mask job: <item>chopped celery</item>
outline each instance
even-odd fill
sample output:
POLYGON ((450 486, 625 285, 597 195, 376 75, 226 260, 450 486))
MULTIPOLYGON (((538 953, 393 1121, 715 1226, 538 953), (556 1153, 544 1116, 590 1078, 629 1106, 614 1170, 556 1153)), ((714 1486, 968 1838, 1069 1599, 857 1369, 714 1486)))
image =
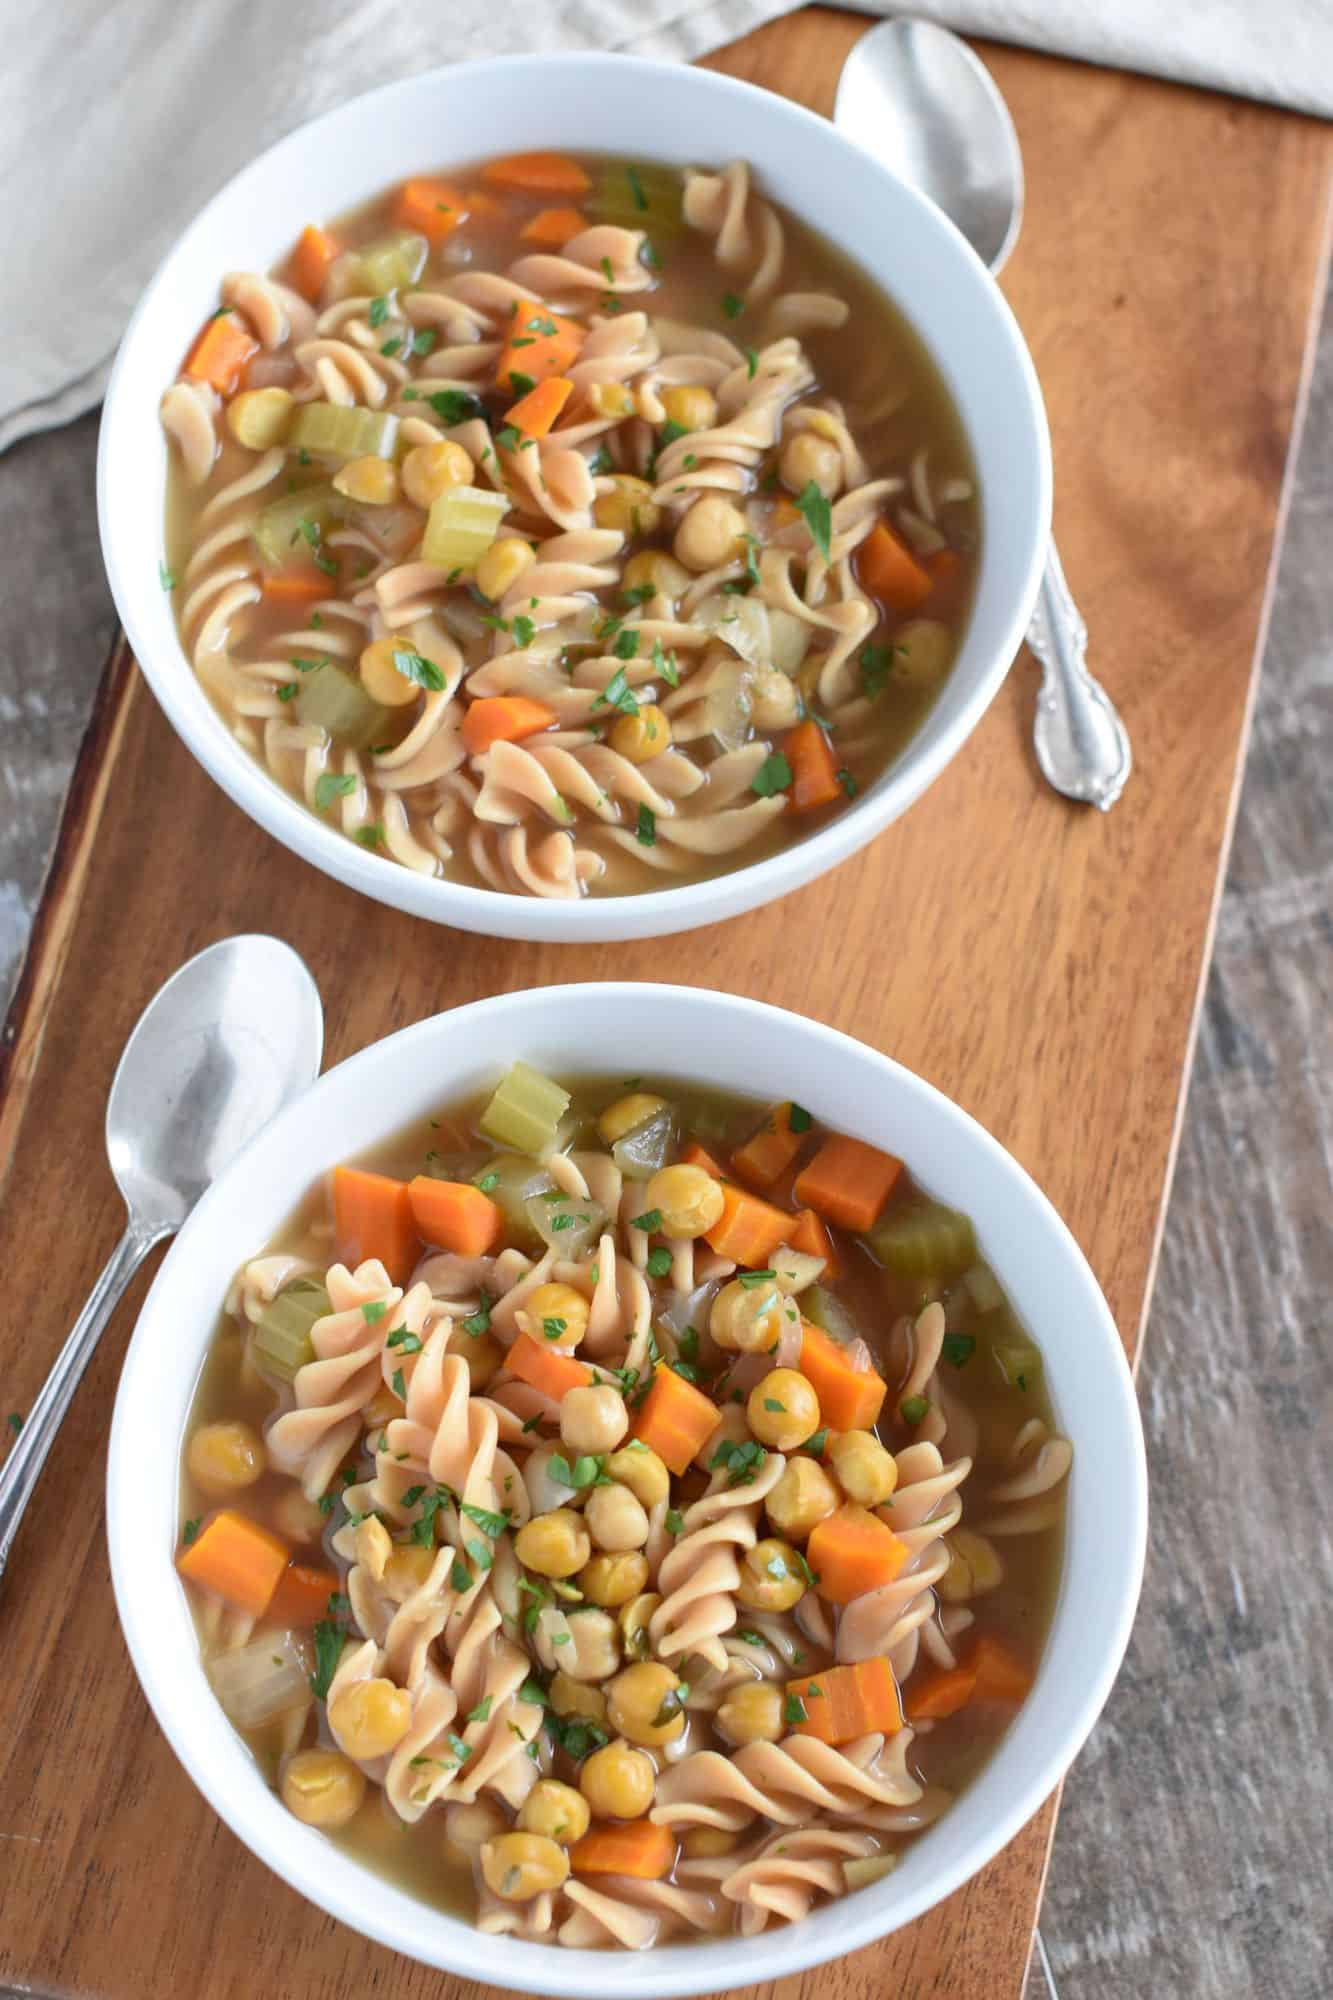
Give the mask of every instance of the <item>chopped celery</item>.
POLYGON ((1042 1362, 1040 1352, 1028 1340, 1016 1339, 994 1342, 992 1352, 997 1366, 1007 1385, 1026 1392, 1035 1387, 1041 1376, 1042 1362))
POLYGON ((213 1659, 207 1669, 215 1694, 231 1721, 242 1730, 256 1728, 309 1699, 308 1666, 292 1633, 271 1633, 213 1659))
POLYGON ((539 1195, 530 1197, 524 1205, 530 1223, 545 1244, 556 1249, 561 1256, 575 1258, 592 1246, 599 1236, 606 1220, 604 1211, 591 1200, 579 1200, 563 1194, 555 1197, 539 1195))
POLYGON ((630 1181, 647 1181, 662 1167, 666 1165, 675 1147, 676 1125, 674 1110, 666 1107, 635 1127, 612 1145, 612 1157, 624 1176, 630 1181))
POLYGON ((976 1242, 970 1218, 928 1198, 892 1207, 862 1239, 880 1264, 897 1276, 913 1279, 930 1275, 940 1280, 956 1276, 976 1262, 976 1242))
POLYGON ((392 458, 395 454, 398 420, 392 413, 317 401, 301 405, 298 409, 288 439, 289 449, 308 451, 311 455, 339 465, 360 457, 392 458))
POLYGON ((322 726, 332 738, 359 750, 385 741, 385 730, 392 731, 396 712, 374 701, 354 673, 330 659, 314 662, 300 676, 296 707, 300 722, 322 726))
POLYGON ((804 1293, 801 1310, 804 1316, 840 1342, 846 1344, 859 1337, 856 1325, 844 1304, 826 1286, 816 1283, 804 1293))
POLYGON ((359 278, 366 291, 374 295, 382 295, 414 285, 424 269, 429 248, 426 236, 399 229, 364 246, 358 253, 359 278))
POLYGON ((683 189, 680 174, 671 167, 635 162, 617 162, 609 165, 586 203, 586 211, 599 221, 647 231, 655 241, 666 241, 678 235, 683 227, 682 207, 683 189))
POLYGON ((475 1183, 501 1210, 506 1222, 506 1241, 525 1250, 534 1248, 545 1239, 533 1228, 526 1205, 530 1199, 552 1191, 554 1185, 547 1171, 529 1158, 506 1152, 490 1160, 474 1176, 475 1183))
POLYGON ((473 570, 494 541, 500 521, 509 508, 510 502, 505 494, 460 485, 448 489, 432 502, 422 545, 422 556, 427 562, 448 569, 473 570))
POLYGON ((480 1129, 498 1143, 537 1158, 552 1150, 560 1123, 570 1103, 570 1093, 520 1060, 514 1063, 499 1084, 479 1121, 480 1129))
POLYGON ((280 567, 291 561, 300 544, 307 545, 299 551, 304 554, 317 547, 322 536, 333 523, 343 517, 347 503, 330 485, 312 484, 269 503, 258 514, 251 531, 264 561, 273 567, 280 567))
POLYGON ((317 1321, 331 1312, 330 1297, 322 1284, 310 1278, 297 1278, 283 1288, 266 1307, 254 1329, 253 1348, 256 1357, 268 1373, 280 1380, 290 1382, 299 1369, 315 1358, 310 1331, 317 1321))
POLYGON ((961 1281, 976 1311, 982 1314, 988 1314, 1001 1308, 1006 1303, 1003 1292, 990 1267, 983 1262, 975 1265, 963 1274, 961 1281))

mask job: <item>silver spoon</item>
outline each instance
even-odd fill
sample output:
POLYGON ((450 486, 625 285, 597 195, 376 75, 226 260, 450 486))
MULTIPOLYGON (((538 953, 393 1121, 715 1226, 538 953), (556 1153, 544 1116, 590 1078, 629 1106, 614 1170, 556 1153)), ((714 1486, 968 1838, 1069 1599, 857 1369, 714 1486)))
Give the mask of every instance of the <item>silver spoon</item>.
MULTIPOLYGON (((992 272, 998 274, 1016 242, 1023 214, 1024 182, 1020 147, 1007 106, 987 69, 963 41, 946 29, 920 20, 898 19, 874 27, 855 45, 842 72, 834 110, 835 121, 854 140, 927 196, 948 215, 992 272)), ((1034 723, 1034 746, 1040 767, 1054 790, 1107 811, 1119 797, 1133 767, 1128 735, 1114 705, 1086 666, 1087 628, 1074 603, 1053 540, 1026 641, 1044 670, 1034 723)))
POLYGON ((203 1192, 240 1149, 286 1104, 310 1087, 319 1073, 323 1039, 322 1008, 317 988, 302 960, 286 945, 269 936, 249 935, 222 940, 194 957, 168 980, 142 1014, 117 1066, 107 1106, 106 1140, 111 1169, 129 1212, 128 1224, 86 1303, 0 1472, 0 1576, 4 1570, 21 1518, 90 1356, 125 1288, 151 1246, 177 1231, 203 1192))

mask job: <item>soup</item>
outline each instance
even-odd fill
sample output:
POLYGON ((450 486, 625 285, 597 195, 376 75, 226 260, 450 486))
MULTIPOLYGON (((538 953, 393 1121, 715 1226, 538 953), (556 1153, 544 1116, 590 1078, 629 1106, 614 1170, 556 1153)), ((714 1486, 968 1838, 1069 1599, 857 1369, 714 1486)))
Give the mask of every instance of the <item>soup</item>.
POLYGON ((505 892, 563 898, 642 891, 728 870, 794 841, 846 810, 918 729, 954 660, 973 580, 979 524, 970 458, 937 370, 903 319, 860 270, 756 189, 743 163, 715 172, 528 154, 406 184, 327 228, 311 226, 275 275, 233 274, 161 407, 171 449, 165 577, 200 682, 238 740, 316 814, 388 862, 505 892))
POLYGON ((1034 1678, 1057 1577, 1070 1446, 1056 1433, 1038 1352, 1010 1308, 963 1215, 930 1199, 898 1159, 831 1132, 792 1101, 770 1108, 644 1079, 558 1084, 517 1062, 490 1097, 451 1109, 311 1191, 287 1230, 238 1273, 199 1387, 184 1448, 180 1566, 214 1690, 291 1812, 428 1901, 495 1931, 574 1946, 631 1948, 763 1929, 873 1880, 944 1811, 1002 1737, 1034 1678))

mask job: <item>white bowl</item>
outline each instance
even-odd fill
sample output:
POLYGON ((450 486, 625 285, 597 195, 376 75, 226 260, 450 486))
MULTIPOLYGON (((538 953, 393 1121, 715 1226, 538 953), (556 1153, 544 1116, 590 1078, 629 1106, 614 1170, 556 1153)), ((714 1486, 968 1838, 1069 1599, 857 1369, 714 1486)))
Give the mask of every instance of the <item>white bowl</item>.
POLYGON ((341 1064, 261 1134, 204 1197, 167 1255, 144 1305, 123 1371, 109 1446, 107 1528, 116 1601, 135 1667, 161 1725, 191 1777, 239 1837, 278 1874, 323 1909, 384 1944, 433 1966, 509 1989, 575 1996, 706 1994, 763 1982, 855 1949, 911 1920, 957 1888, 1015 1834, 1057 1783, 1097 1718, 1123 1655, 1140 1586, 1146 1526, 1146 1473, 1136 1402, 1115 1326, 1085 1259, 1049 1203, 1010 1156, 958 1107, 893 1061, 826 1027, 756 1002, 685 988, 630 983, 534 990, 481 1001, 399 1032, 341 1064), (1054 1619, 1033 1690, 991 1762, 940 1822, 910 1845, 893 1875, 794 1924, 742 1939, 635 1954, 575 1951, 484 1935, 386 1882, 286 1812, 215 1701, 198 1658, 191 1617, 171 1560, 178 1527, 178 1454, 200 1365, 233 1271, 274 1234, 316 1174, 494 1079, 517 1054, 557 1075, 641 1071, 646 1048, 663 1052, 653 1074, 700 1079, 762 1099, 799 1075, 804 1102, 829 1124, 899 1153, 930 1190, 973 1215, 984 1251, 1042 1351, 1059 1426, 1074 1442, 1065 1551, 1054 1619))
POLYGON ((102 549, 117 609, 145 675, 179 735, 230 797, 283 844, 342 882, 410 914, 489 935, 574 942, 670 934, 745 911, 799 887, 850 855, 904 811, 957 753, 996 692, 1021 641, 1035 598, 1050 525, 1050 446, 1039 388, 1022 336, 989 274, 940 211, 850 144, 827 122, 777 96, 705 71, 596 54, 494 59, 430 72, 372 92, 296 131, 242 171, 192 222, 149 286, 126 332, 107 392, 99 450, 98 495, 102 549), (860 261, 918 329, 942 371, 966 428, 979 478, 984 533, 973 611, 956 667, 927 721, 889 770, 826 827, 778 853, 710 880, 638 895, 551 902, 421 876, 364 850, 292 799, 232 738, 192 672, 159 580, 167 455, 156 407, 201 321, 215 308, 221 275, 236 268, 270 268, 310 219, 333 216, 410 173, 522 147, 583 147, 679 162, 744 157, 757 166, 766 188, 860 261))

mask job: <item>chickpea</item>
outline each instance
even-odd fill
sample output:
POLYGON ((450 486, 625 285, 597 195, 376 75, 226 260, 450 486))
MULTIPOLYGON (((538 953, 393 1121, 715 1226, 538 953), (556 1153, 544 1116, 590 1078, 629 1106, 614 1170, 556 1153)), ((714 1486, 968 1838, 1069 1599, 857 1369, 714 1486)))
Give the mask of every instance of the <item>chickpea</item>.
POLYGON ((667 1108, 666 1101, 659 1096, 650 1093, 633 1092, 617 1100, 601 1112, 597 1119, 598 1131, 608 1145, 612 1145, 667 1108))
POLYGON ((519 537, 507 536, 498 539, 484 552, 476 567, 473 579, 479 591, 492 603, 499 601, 536 560, 535 552, 529 543, 519 537))
POLYGON ((304 1824, 329 1829, 345 1826, 359 1809, 365 1796, 366 1778, 358 1766, 339 1752, 321 1748, 300 1750, 288 1760, 282 1772, 280 1788, 284 1805, 304 1824))
POLYGON ((599 416, 621 419, 635 413, 635 401, 633 391, 623 382, 592 383, 588 391, 588 399, 592 409, 599 416))
POLYGON ((716 423, 718 414, 717 401, 711 391, 702 385, 688 384, 668 387, 661 392, 660 400, 665 411, 667 420, 678 425, 688 433, 712 428, 716 423))
POLYGON ((411 1717, 411 1695, 384 1677, 346 1683, 331 1696, 327 1710, 330 1729, 346 1754, 360 1761, 372 1760, 391 1751, 407 1732, 411 1717))
POLYGON ((569 1859, 564 1849, 555 1840, 529 1832, 510 1832, 484 1844, 481 1850, 482 1873, 488 1887, 502 1899, 516 1902, 529 1900, 540 1893, 558 1889, 569 1876, 569 1859))
POLYGON ((553 1711, 562 1718, 574 1716, 605 1726, 608 1712, 607 1698, 601 1688, 581 1683, 560 1668, 554 1673, 547 1691, 553 1711))
POLYGON ((678 526, 673 544, 674 555, 689 569, 701 573, 724 565, 741 553, 746 525, 744 516, 731 502, 718 495, 704 495, 689 508, 678 526))
POLYGON ((572 1452, 591 1454, 613 1452, 624 1438, 629 1426, 629 1415, 622 1397, 608 1383, 568 1389, 560 1404, 560 1439, 572 1452))
POLYGON ((299 1486, 293 1484, 282 1492, 273 1508, 273 1524, 278 1533, 288 1540, 301 1543, 315 1543, 321 1538, 325 1520, 315 1503, 309 1500, 299 1486))
POLYGON ((473 1394, 481 1393, 498 1371, 504 1360, 505 1352, 491 1334, 482 1334, 475 1337, 469 1337, 451 1352, 460 1354, 468 1370, 470 1390, 473 1394))
POLYGON ((955 644, 951 630, 938 620, 917 619, 906 622, 893 636, 892 643, 895 649, 894 678, 901 683, 916 688, 933 686, 943 679, 953 660, 955 644))
POLYGON ((561 1351, 569 1351, 576 1347, 586 1334, 590 1311, 589 1300, 583 1293, 566 1283, 549 1282, 538 1285, 526 1296, 516 1316, 521 1326, 535 1338, 551 1345, 561 1351))
POLYGON ((692 1239, 701 1236, 716 1224, 722 1213, 724 1198, 721 1185, 701 1167, 677 1162, 660 1169, 648 1183, 645 1196, 648 1207, 658 1209, 662 1215, 661 1232, 669 1238, 692 1239))
POLYGON ((389 707, 404 707, 415 702, 421 691, 418 685, 399 670, 394 657, 401 653, 406 660, 416 649, 405 636, 383 636, 371 642, 362 651, 359 661, 359 671, 362 685, 373 700, 389 707))
POLYGON ((368 1571, 374 1579, 381 1580, 394 1547, 382 1522, 376 1516, 370 1516, 360 1522, 354 1532, 356 1562, 368 1571))
POLYGON ((791 493, 799 495, 811 482, 830 498, 835 497, 843 484, 843 463, 841 453, 832 442, 808 430, 799 430, 790 435, 783 446, 779 462, 780 478, 791 493))
POLYGON ((597 1750, 583 1762, 579 1774, 580 1789, 592 1813, 602 1819, 635 1819, 646 1813, 653 1802, 657 1767, 643 1749, 632 1748, 622 1739, 597 1750))
POLYGON ((663 600, 669 608, 674 609, 675 602, 688 588, 692 580, 691 574, 665 552, 658 550, 643 550, 630 557, 623 570, 622 583, 626 591, 637 591, 650 585, 656 598, 663 600))
POLYGON ((578 1582, 585 1595, 592 1603, 610 1609, 617 1609, 642 1592, 648 1580, 649 1570, 647 1559, 637 1551, 597 1554, 579 1570, 578 1582))
POLYGON ((790 1367, 770 1371, 751 1391, 746 1406, 747 1419, 753 1435, 762 1443, 782 1452, 794 1451, 820 1428, 820 1412, 816 1392, 806 1377, 790 1367))
POLYGON ((785 729, 797 723, 800 712, 800 700, 795 683, 776 667, 760 667, 750 683, 751 719, 757 730, 764 731, 785 729))
POLYGON ((650 1620, 663 1601, 659 1592, 644 1592, 632 1599, 620 1609, 619 1624, 625 1652, 633 1662, 646 1659, 651 1649, 649 1630, 650 1620))
POLYGON ((713 1301, 709 1319, 709 1331, 717 1345, 728 1352, 767 1352, 776 1346, 782 1328, 784 1311, 792 1311, 775 1284, 747 1285, 734 1279, 721 1289, 713 1301))
POLYGON ((612 726, 609 737, 610 747, 638 766, 647 763, 671 746, 672 734, 670 720, 658 705, 651 703, 640 706, 636 714, 620 716, 612 726))
POLYGON ((589 1684, 598 1684, 610 1678, 620 1666, 619 1636, 616 1623, 607 1611, 584 1607, 566 1619, 570 1643, 560 1647, 553 1655, 570 1679, 589 1684))
POLYGON ((781 1536, 794 1541, 804 1540, 818 1523, 836 1511, 840 1498, 837 1488, 821 1464, 808 1457, 798 1456, 790 1459, 783 1473, 767 1497, 765 1508, 770 1523, 781 1536))
POLYGON ((426 1582, 434 1565, 437 1551, 435 1547, 412 1544, 395 1544, 386 1562, 382 1582, 386 1592, 394 1601, 402 1603, 415 1594, 426 1582))
POLYGON ((458 1801, 447 1805, 445 1813, 445 1840, 456 1856, 469 1862, 475 1860, 484 1844, 498 1837, 508 1830, 508 1819, 495 1800, 479 1799, 471 1802, 458 1801))
POLYGON ((605 1469, 610 1478, 629 1489, 646 1509, 667 1500, 670 1488, 670 1475, 664 1462, 657 1453, 635 1439, 613 1454, 608 1460, 605 1469))
POLYGON ((294 399, 287 389, 275 387, 244 391, 234 397, 227 406, 228 427, 238 442, 250 449, 264 451, 282 443, 286 436, 294 407, 294 399))
POLYGON ((522 1527, 515 1537, 515 1553, 523 1566, 545 1577, 562 1578, 573 1576, 587 1565, 591 1552, 591 1540, 581 1518, 571 1509, 562 1507, 537 1516, 522 1527))
POLYGON ((688 1858, 714 1858, 733 1852, 739 1842, 739 1833, 720 1828, 701 1826, 691 1828, 684 1832, 681 1843, 683 1853, 688 1858))
POLYGON ((374 506, 390 504, 399 498, 398 472, 392 461, 378 456, 370 455, 349 461, 335 473, 332 482, 335 490, 361 504, 374 506))
POLYGON ((806 1587, 801 1570, 801 1560, 793 1545, 776 1538, 766 1538, 744 1553, 740 1564, 741 1578, 736 1594, 741 1603, 755 1610, 784 1611, 792 1608, 805 1593, 806 1587))
POLYGON ((649 1523, 646 1511, 632 1492, 621 1484, 611 1483, 604 1486, 595 1487, 587 1502, 584 1518, 595 1545, 604 1551, 623 1552, 642 1548, 648 1539, 649 1523))
POLYGON ((227 1420, 204 1425, 191 1436, 187 1457, 189 1471, 200 1488, 211 1496, 233 1494, 251 1486, 264 1474, 266 1459, 263 1443, 257 1432, 247 1423, 227 1420))
POLYGON ((1003 1567, 997 1552, 987 1537, 961 1526, 944 1540, 950 1557, 949 1568, 935 1586, 939 1595, 948 1603, 962 1603, 996 1588, 1003 1579, 1003 1567))
POLYGON ((451 488, 470 485, 475 469, 471 457, 463 447, 454 441, 443 441, 415 446, 406 455, 401 466, 401 483, 407 498, 417 506, 428 510, 434 501, 451 488))
POLYGON ((835 1436, 828 1445, 828 1456, 837 1479, 848 1499, 861 1506, 871 1507, 881 1504, 891 1497, 897 1485, 898 1473, 895 1458, 872 1434, 864 1430, 851 1430, 835 1436))
POLYGON ((658 1748, 682 1734, 685 1724, 683 1707, 678 1692, 680 1680, 670 1667, 656 1662, 641 1662, 628 1667, 611 1682, 607 1692, 607 1711, 612 1727, 631 1743, 658 1748))
POLYGON ((653 487, 649 481, 632 475, 616 474, 612 477, 612 490, 598 495, 593 506, 593 518, 600 528, 617 530, 628 539, 650 536, 657 530, 661 519, 661 508, 653 499, 653 487))
POLYGON ((784 1734, 782 1690, 771 1682, 758 1681, 740 1685, 728 1692, 719 1706, 716 1715, 718 1727, 737 1746, 759 1741, 776 1742, 784 1734))
POLYGON ((582 1792, 557 1780, 543 1779, 538 1782, 528 1794, 518 1812, 517 1821, 519 1829, 556 1841, 565 1846, 573 1844, 587 1831, 591 1815, 588 1801, 582 1792))

